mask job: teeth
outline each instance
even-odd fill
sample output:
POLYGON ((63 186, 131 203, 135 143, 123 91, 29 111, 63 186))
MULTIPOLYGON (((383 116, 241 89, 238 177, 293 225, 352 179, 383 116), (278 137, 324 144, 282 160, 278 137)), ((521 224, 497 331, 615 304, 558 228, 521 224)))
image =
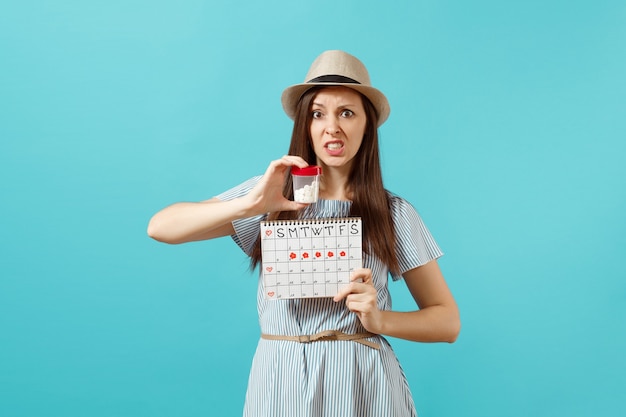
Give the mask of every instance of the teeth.
POLYGON ((341 148, 342 146, 342 144, 340 143, 331 143, 327 145, 327 148, 332 150, 336 150, 341 148))

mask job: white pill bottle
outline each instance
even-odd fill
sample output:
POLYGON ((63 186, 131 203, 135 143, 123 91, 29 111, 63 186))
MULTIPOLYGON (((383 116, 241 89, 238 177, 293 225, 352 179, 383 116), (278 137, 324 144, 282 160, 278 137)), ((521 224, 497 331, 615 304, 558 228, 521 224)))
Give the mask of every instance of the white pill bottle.
POLYGON ((294 201, 302 203, 314 203, 318 200, 319 190, 319 182, 322 171, 321 167, 313 165, 304 168, 292 167, 291 171, 293 183, 294 197, 294 201))

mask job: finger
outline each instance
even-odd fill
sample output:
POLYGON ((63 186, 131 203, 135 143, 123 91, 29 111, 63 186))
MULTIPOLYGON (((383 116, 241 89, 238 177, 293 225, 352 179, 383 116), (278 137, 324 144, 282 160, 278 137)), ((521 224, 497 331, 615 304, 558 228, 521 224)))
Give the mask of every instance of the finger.
POLYGON ((360 283, 361 282, 352 282, 348 284, 341 288, 333 298, 337 302, 346 299, 350 298, 354 299, 358 299, 357 296, 364 295, 375 292, 372 285, 360 283))
POLYGON ((346 301, 346 306, 349 310, 353 312, 364 313, 368 313, 374 310, 375 307, 371 299, 359 299, 350 295, 346 301))
POLYGON ((282 208, 282 210, 287 211, 295 211, 300 210, 308 206, 310 204, 305 203, 301 203, 285 199, 285 204, 282 208))
POLYGON ((302 157, 293 155, 285 155, 279 160, 291 166, 296 166, 300 168, 303 168, 308 166, 309 165, 302 157))
POLYGON ((280 159, 280 160, 288 162, 291 164, 301 165, 304 164, 308 165, 304 159, 298 156, 292 155, 283 155, 280 159))
POLYGON ((351 282, 358 282, 370 284, 372 283, 372 277, 371 270, 366 268, 360 268, 353 271, 350 278, 351 282))
POLYGON ((336 295, 333 298, 336 302, 346 298, 351 295, 361 291, 357 288, 358 283, 349 283, 340 288, 336 295))
POLYGON ((340 288, 336 295, 332 298, 336 302, 338 302, 346 298, 351 292, 351 285, 347 285, 341 288, 340 288))

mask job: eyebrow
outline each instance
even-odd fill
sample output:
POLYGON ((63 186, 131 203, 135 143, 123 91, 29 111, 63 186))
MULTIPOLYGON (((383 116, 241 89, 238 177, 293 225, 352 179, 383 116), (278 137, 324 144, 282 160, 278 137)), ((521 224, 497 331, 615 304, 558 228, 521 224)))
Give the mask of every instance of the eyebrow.
MULTIPOLYGON (((341 104, 336 108, 343 108, 356 106, 356 104, 349 102, 341 104)), ((314 101, 311 105, 320 107, 325 108, 325 106, 323 104, 315 102, 314 101)))

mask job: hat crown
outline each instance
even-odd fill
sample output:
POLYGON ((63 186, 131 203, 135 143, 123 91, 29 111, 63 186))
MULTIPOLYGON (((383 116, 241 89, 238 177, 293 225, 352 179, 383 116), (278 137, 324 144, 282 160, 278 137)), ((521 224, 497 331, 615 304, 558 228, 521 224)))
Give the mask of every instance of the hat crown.
POLYGON ((319 77, 332 75, 346 77, 353 80, 362 85, 371 86, 369 74, 364 64, 357 58, 343 51, 337 50, 326 51, 319 55, 311 65, 304 81, 306 84, 319 77))
POLYGON ((343 86, 358 92, 370 101, 376 110, 377 118, 377 126, 382 125, 387 119, 390 113, 390 108, 387 99, 383 93, 371 85, 369 74, 364 64, 357 58, 343 51, 337 50, 328 50, 318 56, 311 65, 303 83, 290 86, 285 89, 281 96, 281 101, 286 114, 295 121, 297 106, 305 92, 315 87, 343 86))

